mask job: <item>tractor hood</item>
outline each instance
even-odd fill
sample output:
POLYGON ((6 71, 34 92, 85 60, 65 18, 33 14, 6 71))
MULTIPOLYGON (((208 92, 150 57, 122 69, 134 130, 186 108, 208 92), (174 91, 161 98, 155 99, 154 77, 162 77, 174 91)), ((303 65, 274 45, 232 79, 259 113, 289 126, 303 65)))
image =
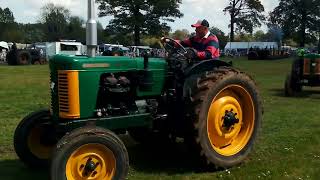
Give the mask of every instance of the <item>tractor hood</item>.
MULTIPOLYGON (((50 69, 51 105, 54 119, 59 119, 59 117, 70 119, 75 118, 87 118, 92 117, 95 111, 100 83, 103 74, 108 73, 112 73, 141 72, 140 70, 144 70, 144 59, 140 57, 110 56, 91 57, 83 56, 61 55, 54 55, 50 61, 50 69), (68 106, 62 104, 68 102, 68 106), (68 108, 68 114, 66 115, 67 110, 64 107, 68 108)), ((156 58, 149 58, 148 71, 152 73, 152 87, 147 91, 145 91, 138 89, 136 93, 137 97, 155 96, 161 94, 164 84, 167 67, 167 63, 164 59, 156 58)))
MULTIPOLYGON (((143 69, 143 58, 139 57, 115 56, 105 56, 89 57, 85 56, 63 55, 54 55, 50 61, 50 67, 57 70, 77 70, 81 71, 83 70, 92 71, 90 70, 97 71, 106 71, 111 72, 116 71, 116 72, 124 70, 124 71, 133 70, 139 70, 143 69)), ((166 67, 166 60, 159 58, 149 58, 149 68, 153 69, 164 70, 166 67)))

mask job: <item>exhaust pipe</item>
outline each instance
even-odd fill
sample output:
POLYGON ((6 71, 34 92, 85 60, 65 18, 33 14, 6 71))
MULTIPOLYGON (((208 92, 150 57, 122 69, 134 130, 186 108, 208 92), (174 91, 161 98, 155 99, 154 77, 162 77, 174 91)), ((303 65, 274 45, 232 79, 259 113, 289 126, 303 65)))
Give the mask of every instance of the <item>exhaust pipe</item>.
POLYGON ((88 19, 86 25, 86 38, 87 52, 87 56, 90 57, 95 57, 96 53, 97 41, 97 25, 95 17, 95 6, 94 4, 95 0, 88 0, 88 19))

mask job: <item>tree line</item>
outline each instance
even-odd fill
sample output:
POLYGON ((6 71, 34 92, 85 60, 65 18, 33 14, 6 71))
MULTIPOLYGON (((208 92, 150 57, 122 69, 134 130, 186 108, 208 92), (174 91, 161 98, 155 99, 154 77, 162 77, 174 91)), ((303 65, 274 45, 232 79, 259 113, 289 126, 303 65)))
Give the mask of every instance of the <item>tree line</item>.
MULTIPOLYGON (((320 0, 280 0, 279 5, 266 16, 264 14, 265 9, 260 0, 229 0, 227 5, 222 12, 230 16, 229 26, 230 30, 227 34, 216 27, 211 27, 210 31, 218 36, 221 45, 223 48, 227 41, 276 41, 303 47, 306 44, 318 45, 320 49, 320 0), (254 33, 254 29, 261 27, 262 24, 266 24, 268 28, 267 32, 259 31, 254 33)), ((167 22, 174 22, 174 19, 183 17, 183 14, 178 10, 183 0, 96 0, 99 10, 98 17, 112 16, 112 19, 105 28, 98 22, 98 38, 99 42, 103 42, 127 45, 144 45, 159 46, 158 39, 162 36, 169 36, 180 39, 185 38, 191 35, 187 30, 180 30, 170 33, 171 29, 167 22)), ((14 16, 9 8, 0 9, 0 40, 28 43, 43 41, 55 41, 61 39, 73 39, 85 43, 85 21, 81 18, 76 16, 72 16, 69 10, 63 7, 52 4, 46 4, 41 10, 40 18, 37 23, 31 24, 24 24, 15 22, 14 16)))

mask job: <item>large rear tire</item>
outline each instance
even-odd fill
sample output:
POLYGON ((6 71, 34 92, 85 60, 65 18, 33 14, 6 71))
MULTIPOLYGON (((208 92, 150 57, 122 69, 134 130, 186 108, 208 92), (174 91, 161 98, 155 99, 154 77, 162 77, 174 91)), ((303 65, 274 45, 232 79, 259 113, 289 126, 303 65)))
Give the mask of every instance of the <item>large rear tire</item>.
POLYGON ((99 180, 102 179, 107 180, 116 179, 123 180, 127 175, 129 167, 129 160, 127 151, 121 140, 112 132, 103 128, 93 127, 84 127, 75 130, 63 137, 58 143, 54 152, 51 167, 51 180, 67 180, 90 179, 95 179, 99 180))
POLYGON ((15 151, 20 159, 27 165, 31 167, 43 167, 48 165, 48 162, 51 156, 51 153, 56 142, 54 128, 51 122, 51 116, 49 110, 39 110, 27 116, 20 122, 15 131, 14 138, 14 145, 15 151))
POLYGON ((207 72, 197 78, 196 86, 190 89, 190 105, 192 114, 190 119, 193 125, 193 133, 192 144, 206 163, 211 163, 218 167, 222 167, 227 168, 241 163, 247 156, 250 152, 256 139, 261 126, 262 116, 262 104, 260 96, 254 81, 247 75, 232 68, 226 67, 220 67, 211 72, 207 72))

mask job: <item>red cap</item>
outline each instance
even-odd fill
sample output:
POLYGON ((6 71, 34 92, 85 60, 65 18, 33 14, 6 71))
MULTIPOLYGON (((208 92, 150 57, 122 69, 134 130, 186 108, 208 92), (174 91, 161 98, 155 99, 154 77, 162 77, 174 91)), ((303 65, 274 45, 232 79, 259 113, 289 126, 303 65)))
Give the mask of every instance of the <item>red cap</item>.
POLYGON ((198 27, 202 26, 209 27, 209 24, 207 20, 203 19, 204 20, 199 20, 194 24, 190 25, 193 27, 198 27))

